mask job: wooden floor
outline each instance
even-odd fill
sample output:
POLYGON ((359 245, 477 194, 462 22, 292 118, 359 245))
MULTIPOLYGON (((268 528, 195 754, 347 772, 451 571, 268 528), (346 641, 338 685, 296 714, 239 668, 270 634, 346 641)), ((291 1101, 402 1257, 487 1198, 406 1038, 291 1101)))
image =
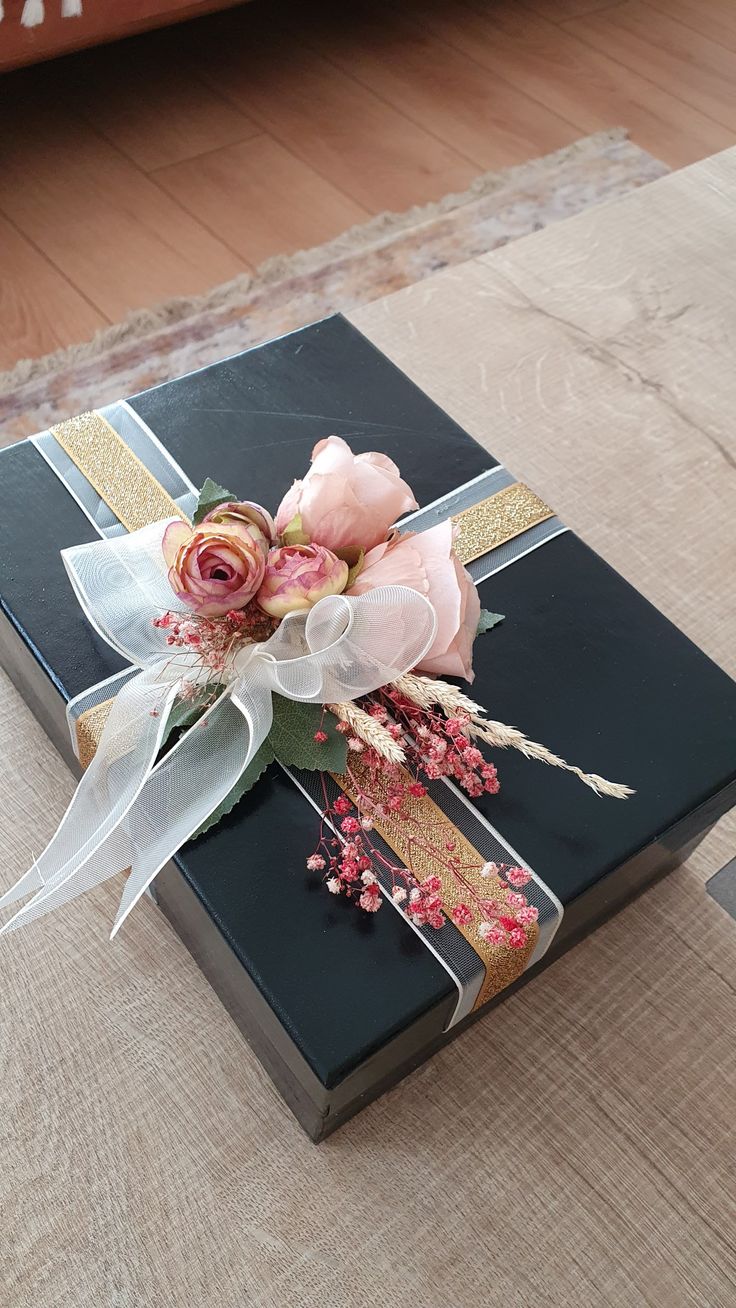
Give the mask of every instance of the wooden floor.
POLYGON ((464 187, 480 172, 527 160, 601 128, 623 124, 638 144, 677 168, 736 142, 736 0, 407 0, 399 6, 384 0, 255 0, 241 8, 4 76, 0 121, 0 368, 82 339, 128 311, 174 295, 199 293, 274 255, 318 243, 384 209, 400 210, 464 187))

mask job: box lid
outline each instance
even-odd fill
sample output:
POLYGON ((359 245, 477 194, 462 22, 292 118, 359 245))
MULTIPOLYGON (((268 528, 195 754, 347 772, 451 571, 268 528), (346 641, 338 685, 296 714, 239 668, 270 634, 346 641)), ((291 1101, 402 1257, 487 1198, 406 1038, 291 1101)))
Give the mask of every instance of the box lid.
MULTIPOLYGON (((630 784, 638 793, 625 803, 600 799, 570 776, 510 753, 495 755, 502 791, 477 802, 491 822, 566 905, 726 788, 736 777, 736 684, 571 532, 557 536, 480 584, 481 602, 507 620, 476 644, 474 694, 493 716, 513 724, 582 767, 630 784)), ((325 894, 303 865, 314 844, 316 814, 284 774, 274 767, 227 819, 176 857, 181 870, 324 1085, 333 1085, 427 1009, 437 1007, 439 1025, 454 1003, 454 986, 444 969, 392 909, 367 918, 325 894)), ((380 449, 396 460, 422 506, 493 467, 496 461, 345 321, 338 316, 135 397, 130 401, 196 485, 210 475, 243 496, 274 508, 294 477, 305 471, 314 442, 334 431, 358 450, 380 449)), ((0 452, 0 602, 5 613, 65 700, 120 668, 121 662, 84 620, 59 557, 60 548, 95 538, 92 526, 33 447, 26 442, 0 452)))

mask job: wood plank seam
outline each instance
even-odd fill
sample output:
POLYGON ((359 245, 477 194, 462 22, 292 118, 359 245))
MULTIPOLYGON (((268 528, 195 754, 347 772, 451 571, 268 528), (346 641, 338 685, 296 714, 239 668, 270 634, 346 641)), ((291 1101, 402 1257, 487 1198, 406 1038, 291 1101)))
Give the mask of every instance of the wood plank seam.
MULTIPOLYGON (((633 71, 652 85, 671 94, 675 94, 663 80, 655 80, 616 55, 605 43, 596 42, 586 35, 584 27, 580 30, 578 19, 561 20, 557 25, 597 53, 605 53, 606 57, 628 71, 633 71)), ((731 129, 733 124, 715 115, 695 102, 686 94, 681 81, 679 81, 677 97, 682 103, 719 126, 731 129)), ((695 30, 687 27, 678 20, 667 15, 669 21, 683 28, 684 33, 695 30)), ((609 9, 582 16, 584 25, 586 18, 597 18, 609 9)), ((617 4, 610 6, 610 10, 618 10, 626 0, 620 0, 617 4)))
MULTIPOLYGON (((354 81, 384 103, 430 135, 441 144, 450 148, 475 167, 479 167, 478 161, 470 156, 452 141, 442 137, 418 117, 397 104, 386 95, 378 91, 367 78, 363 78, 357 73, 349 71, 329 54, 319 49, 318 44, 309 46, 318 51, 324 59, 344 75, 350 76, 354 81)), ((461 54, 499 82, 513 90, 520 91, 546 115, 552 112, 532 95, 526 88, 497 73, 491 73, 487 66, 476 60, 464 50, 458 48, 444 38, 439 38, 445 46, 461 54)), ((554 116, 577 130, 581 130, 579 125, 555 110, 554 116)))
POLYGON ((28 233, 24 231, 4 209, 0 202, 0 212, 4 221, 43 259, 45 263, 57 273, 72 290, 109 324, 113 323, 109 316, 88 296, 84 290, 72 281, 47 251, 42 248, 28 233))

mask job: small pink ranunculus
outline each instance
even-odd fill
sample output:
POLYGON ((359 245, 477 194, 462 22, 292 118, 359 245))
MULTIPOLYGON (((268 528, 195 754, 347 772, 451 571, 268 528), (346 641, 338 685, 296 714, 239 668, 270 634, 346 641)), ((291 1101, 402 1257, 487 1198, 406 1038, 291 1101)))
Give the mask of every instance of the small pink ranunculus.
POLYGON ((281 535, 296 515, 300 516, 302 530, 312 543, 317 543, 337 552, 354 547, 368 550, 385 540, 389 528, 402 515, 418 507, 410 487, 401 479, 399 470, 390 458, 375 451, 355 455, 342 438, 333 435, 318 442, 313 451, 311 466, 303 479, 294 483, 280 504, 276 517, 276 532, 281 535))
POLYGON ((473 681, 472 650, 480 614, 480 602, 476 586, 455 555, 453 549, 453 526, 449 520, 424 532, 405 534, 375 547, 365 556, 364 565, 349 593, 358 594, 382 585, 405 585, 425 595, 434 606, 437 617, 437 630, 433 644, 419 666, 420 670, 435 675, 451 675, 473 681))
POLYGON ((342 592, 347 584, 349 569, 347 564, 322 545, 309 544, 285 546, 271 550, 267 558, 263 581, 256 597, 258 605, 272 617, 281 619, 291 612, 308 610, 322 598, 342 592))
POLYGON ((266 509, 253 502, 225 502, 209 512, 202 521, 207 523, 226 524, 242 524, 250 528, 252 534, 258 539, 265 555, 276 538, 274 521, 266 509))
POLYGON ((168 578, 174 593, 181 602, 202 616, 220 616, 233 609, 241 609, 252 599, 262 583, 265 569, 265 557, 259 528, 244 522, 229 522, 217 523, 205 521, 193 528, 183 521, 173 521, 166 528, 162 542, 163 555, 169 569, 168 578))

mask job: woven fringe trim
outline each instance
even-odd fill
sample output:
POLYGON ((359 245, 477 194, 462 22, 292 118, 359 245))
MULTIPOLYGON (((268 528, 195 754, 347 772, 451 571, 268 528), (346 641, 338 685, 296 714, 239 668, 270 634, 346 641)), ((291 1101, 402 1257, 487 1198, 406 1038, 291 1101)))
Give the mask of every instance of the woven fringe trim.
POLYGON ((132 340, 139 339, 194 315, 247 303, 248 298, 284 278, 310 274, 333 261, 382 244, 403 232, 460 208, 469 202, 519 184, 531 185, 538 176, 574 160, 596 155, 607 146, 628 141, 628 130, 614 127, 583 138, 553 153, 507 169, 492 171, 477 178, 466 191, 445 195, 440 201, 414 207, 402 213, 386 212, 348 230, 327 243, 286 256, 276 256, 266 260, 253 274, 243 274, 200 295, 169 299, 150 309, 138 310, 119 323, 101 329, 88 341, 58 350, 40 358, 20 360, 12 369, 0 376, 0 393, 6 393, 65 366, 73 366, 132 340))
MULTIPOLYGON (((42 25, 45 19, 45 9, 44 0, 25 0, 20 21, 22 26, 30 29, 42 25)), ((82 16, 82 0, 61 0, 60 12, 62 19, 82 16)), ((0 22, 5 16, 2 0, 0 0, 0 22)))
POLYGON ((32 28, 40 25, 44 22, 45 14, 43 0, 26 0, 21 15, 21 25, 27 28, 32 28))

